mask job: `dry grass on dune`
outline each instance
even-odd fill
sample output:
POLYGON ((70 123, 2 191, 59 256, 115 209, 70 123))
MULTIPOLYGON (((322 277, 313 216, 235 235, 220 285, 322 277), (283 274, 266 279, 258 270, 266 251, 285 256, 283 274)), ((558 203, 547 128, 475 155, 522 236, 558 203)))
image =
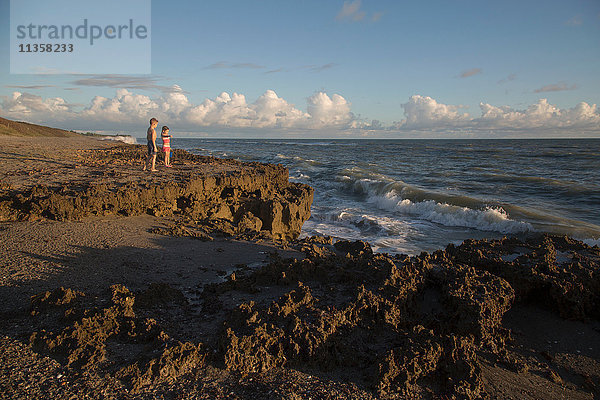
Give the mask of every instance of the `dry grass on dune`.
POLYGON ((47 127, 24 122, 14 121, 2 118, 0 118, 0 135, 11 136, 30 136, 63 137, 78 136, 80 135, 77 133, 55 128, 47 127))

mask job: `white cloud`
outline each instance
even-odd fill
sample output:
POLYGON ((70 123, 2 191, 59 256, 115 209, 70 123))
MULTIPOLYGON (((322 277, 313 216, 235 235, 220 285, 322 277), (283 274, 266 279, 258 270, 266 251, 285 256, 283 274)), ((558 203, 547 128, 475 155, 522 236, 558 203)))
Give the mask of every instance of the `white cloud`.
POLYGON ((118 89, 114 98, 97 96, 92 99, 89 105, 77 112, 62 98, 43 99, 35 95, 16 92, 11 96, 0 97, 0 113, 8 118, 23 119, 46 124, 58 121, 70 121, 75 125, 71 129, 91 129, 95 126, 99 129, 134 127, 145 123, 151 117, 156 117, 162 122, 172 121, 192 129, 207 127, 240 128, 289 128, 308 129, 327 128, 342 129, 351 123, 354 117, 350 111, 350 103, 338 94, 329 95, 324 92, 318 92, 307 99, 307 112, 302 111, 276 94, 273 90, 268 90, 252 103, 248 103, 244 94, 224 92, 214 98, 207 98, 200 104, 193 104, 179 86, 175 85, 156 98, 133 93, 126 89, 118 89))
POLYGON ((410 97, 407 103, 402 104, 406 118, 400 123, 399 128, 414 129, 419 129, 443 127, 455 127, 465 125, 470 119, 468 114, 459 112, 459 106, 448 105, 438 102, 434 99, 427 96, 415 95, 410 97))
POLYGON ((306 120, 310 118, 310 115, 299 110, 282 98, 278 97, 276 93, 272 90, 267 90, 263 95, 258 98, 254 104, 254 110, 257 116, 255 126, 264 127, 280 127, 287 128, 302 125, 306 120))
POLYGON ((567 128, 576 129, 586 129, 600 131, 600 116, 596 104, 591 105, 582 101, 574 107, 569 109, 561 109, 553 104, 548 103, 547 99, 541 99, 536 103, 523 110, 515 110, 509 107, 495 107, 489 104, 481 103, 480 106, 482 114, 480 118, 472 121, 472 125, 477 128, 488 129, 528 130, 544 128, 551 129, 563 129, 567 128))
POLYGON ((215 126, 241 128, 247 127, 258 128, 307 128, 312 115, 301 111, 276 94, 273 90, 268 90, 253 103, 248 104, 244 95, 236 93, 230 95, 224 92, 214 99, 207 99, 201 104, 192 108, 185 113, 183 118, 199 126, 215 126))
POLYGON ((114 123, 120 123, 128 125, 132 123, 140 123, 146 120, 148 115, 159 112, 159 104, 146 95, 133 94, 126 89, 117 89, 116 96, 111 99, 100 96, 96 96, 92 99, 91 104, 78 114, 83 118, 91 121, 102 122, 106 121, 114 123))
POLYGON ((168 92, 162 97, 157 101, 159 105, 161 111, 166 114, 177 115, 181 114, 192 106, 187 97, 184 93, 182 89, 177 85, 172 85, 172 90, 168 92))
POLYGON ((242 128, 246 127, 259 128, 295 128, 306 129, 329 128, 342 128, 351 122, 353 117, 350 111, 350 104, 341 96, 337 94, 330 96, 324 92, 318 92, 307 99, 307 112, 303 112, 276 94, 273 90, 268 90, 253 103, 248 104, 244 95, 235 93, 231 95, 225 92, 214 99, 206 99, 203 103, 188 110, 183 114, 185 119, 199 126, 216 126, 242 128))
POLYGON ((3 98, 1 104, 2 111, 13 114, 24 115, 24 116, 38 113, 42 113, 46 114, 55 113, 59 114, 69 112, 73 105, 68 104, 63 98, 51 98, 43 99, 42 97, 28 93, 14 92, 13 91, 12 96, 6 96, 3 98))
MULTIPOLYGON (((336 20, 340 21, 344 20, 357 22, 364 20, 367 14, 365 11, 361 10, 361 0, 355 0, 353 1, 344 1, 343 5, 336 17, 336 20)), ((370 20, 372 22, 376 22, 380 20, 383 14, 380 12, 376 12, 371 15, 370 20)))
POLYGON ((354 130, 359 130, 365 133, 372 131, 382 131, 390 128, 385 126, 378 120, 374 119, 370 121, 362 121, 354 120, 349 126, 354 130))
POLYGON ((350 111, 350 104, 342 96, 335 94, 330 97, 324 92, 318 92, 308 98, 308 105, 307 110, 311 117, 311 127, 316 128, 331 126, 341 126, 350 123, 353 118, 353 116, 350 111))
POLYGON ((45 98, 28 93, 15 92, 8 96, 0 96, 0 115, 7 118, 78 130, 138 130, 143 128, 151 117, 157 117, 161 124, 167 124, 181 131, 242 132, 251 128, 256 132, 290 132, 313 131, 314 135, 329 134, 373 134, 384 135, 405 134, 414 136, 427 135, 436 132, 444 136, 456 133, 477 134, 484 137, 489 134, 550 135, 556 133, 567 135, 583 133, 600 134, 600 110, 596 105, 582 102, 571 108, 561 108, 542 99, 524 109, 516 109, 504 105, 480 104, 480 116, 474 116, 462 111, 463 106, 442 103, 431 97, 413 94, 402 106, 405 117, 401 122, 390 125, 384 124, 379 121, 357 118, 351 110, 351 103, 339 94, 329 94, 319 91, 307 98, 305 111, 277 95, 276 91, 268 90, 252 102, 248 102, 244 94, 224 92, 213 98, 206 98, 199 104, 192 102, 178 85, 174 85, 155 98, 132 92, 126 89, 118 89, 112 99, 96 95, 87 106, 76 106, 59 97, 45 98))
POLYGON ((546 99, 542 99, 523 110, 517 110, 507 106, 496 106, 485 103, 480 103, 481 117, 475 118, 466 113, 459 112, 461 107, 440 103, 431 97, 415 95, 410 97, 408 102, 402 105, 406 118, 393 127, 398 130, 445 131, 452 132, 458 130, 462 132, 504 132, 509 131, 538 132, 542 129, 546 133, 553 133, 570 129, 591 132, 600 132, 600 112, 596 104, 581 102, 572 108, 562 109, 555 105, 550 104, 546 99))
POLYGON ((234 92, 231 96, 225 91, 214 99, 207 99, 201 104, 192 108, 186 112, 185 119, 199 126, 226 126, 238 128, 243 127, 250 127, 254 118, 254 114, 246 102, 245 96, 234 92))

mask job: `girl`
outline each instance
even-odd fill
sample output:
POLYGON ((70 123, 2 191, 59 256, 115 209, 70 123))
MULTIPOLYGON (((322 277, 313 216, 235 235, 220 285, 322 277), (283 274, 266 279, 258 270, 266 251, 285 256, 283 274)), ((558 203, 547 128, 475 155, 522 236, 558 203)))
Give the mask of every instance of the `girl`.
POLYGON ((162 127, 161 138, 163 143, 163 147, 162 147, 165 157, 165 166, 169 167, 173 167, 170 163, 170 151, 171 153, 170 143, 171 135, 169 135, 169 129, 166 125, 162 127))

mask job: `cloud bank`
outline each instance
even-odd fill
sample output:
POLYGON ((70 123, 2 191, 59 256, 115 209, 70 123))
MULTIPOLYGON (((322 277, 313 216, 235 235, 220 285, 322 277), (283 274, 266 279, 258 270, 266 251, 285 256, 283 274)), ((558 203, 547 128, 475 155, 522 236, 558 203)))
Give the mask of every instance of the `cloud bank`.
POLYGON ((459 130, 477 132, 488 131, 520 131, 527 132, 545 130, 549 133, 561 130, 576 130, 600 133, 600 111, 596 105, 581 102, 572 108, 562 109, 549 103, 546 99, 542 99, 523 110, 514 109, 508 106, 495 106, 485 103, 480 103, 481 117, 475 117, 459 111, 461 107, 440 103, 431 97, 415 95, 410 97, 408 102, 402 105, 406 118, 394 126, 398 129, 423 130, 459 130))
POLYGON ((340 135, 363 135, 392 136, 396 133, 420 136, 426 136, 435 133, 450 136, 459 133, 471 133, 483 136, 504 132, 523 135, 546 136, 553 133, 565 136, 584 134, 600 135, 600 111, 596 104, 580 103, 571 108, 561 108, 542 98, 524 109, 515 109, 509 106, 480 103, 480 116, 468 114, 463 106, 443 103, 429 96, 413 95, 398 109, 398 115, 405 114, 399 122, 387 125, 377 120, 366 121, 352 112, 351 103, 339 94, 329 94, 320 90, 307 98, 305 110, 278 96, 274 90, 268 90, 250 103, 243 94, 224 92, 213 98, 207 98, 197 105, 193 103, 182 88, 174 84, 167 90, 163 90, 156 98, 136 93, 124 88, 117 89, 115 95, 111 98, 96 96, 86 105, 73 104, 60 97, 44 98, 27 92, 14 92, 8 96, 0 96, 0 115, 7 118, 78 130, 137 130, 146 125, 150 117, 157 117, 161 123, 177 126, 179 131, 198 132, 214 132, 256 130, 279 133, 309 131, 315 135, 336 133, 340 135))
POLYGON ((88 105, 79 110, 61 98, 44 98, 29 93, 13 92, 11 96, 0 97, 0 114, 8 118, 26 120, 31 122, 68 124, 74 129, 113 129, 138 127, 154 116, 161 121, 176 121, 179 125, 191 130, 201 128, 258 128, 335 129, 346 127, 354 118, 350 110, 350 103, 343 97, 337 94, 329 95, 324 92, 317 92, 307 99, 307 111, 302 111, 276 94, 273 90, 268 90, 251 104, 243 94, 223 92, 214 98, 207 98, 200 104, 193 104, 179 86, 175 85, 156 98, 134 93, 125 88, 117 89, 114 97, 110 98, 95 96, 88 105))

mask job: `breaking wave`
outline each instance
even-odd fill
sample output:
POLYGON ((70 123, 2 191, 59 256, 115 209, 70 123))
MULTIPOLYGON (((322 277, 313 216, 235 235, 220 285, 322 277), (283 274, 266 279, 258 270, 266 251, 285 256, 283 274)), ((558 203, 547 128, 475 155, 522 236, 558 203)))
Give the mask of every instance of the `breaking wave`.
POLYGON ((487 205, 479 200, 465 196, 457 196, 428 192, 402 182, 394 181, 388 182, 363 178, 353 182, 352 187, 355 192, 365 194, 368 202, 380 209, 414 217, 446 226, 471 228, 479 230, 503 233, 520 233, 535 230, 530 223, 511 219, 503 207, 487 205))
POLYGON ((326 234, 340 239, 365 240, 386 251, 416 254, 441 248, 451 242, 456 244, 466 239, 498 238, 504 235, 543 232, 570 236, 597 245, 600 237, 600 212, 597 205, 600 200, 600 186, 597 182, 600 140, 589 140, 576 142, 560 140, 546 141, 410 141, 328 140, 259 140, 252 143, 246 140, 181 139, 181 145, 197 152, 214 152, 215 157, 224 152, 245 160, 279 163, 288 168, 291 181, 307 183, 315 189, 312 216, 303 226, 303 234, 326 234), (569 156, 556 158, 545 157, 533 159, 530 154, 555 152, 569 156))
POLYGON ((104 140, 110 140, 123 142, 129 144, 136 144, 137 142, 135 138, 129 135, 115 135, 113 136, 103 136, 99 139, 104 140))

